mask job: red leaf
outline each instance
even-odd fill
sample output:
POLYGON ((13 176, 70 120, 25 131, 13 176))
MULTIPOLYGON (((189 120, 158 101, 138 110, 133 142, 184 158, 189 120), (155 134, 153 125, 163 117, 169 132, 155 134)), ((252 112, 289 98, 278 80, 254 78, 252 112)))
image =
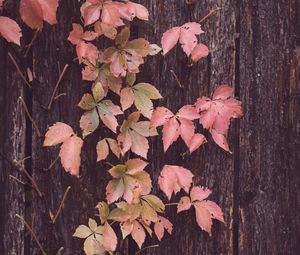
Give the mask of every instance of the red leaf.
POLYGON ((4 37, 8 42, 12 42, 20 46, 20 39, 22 36, 21 29, 17 23, 13 20, 7 17, 1 16, 0 17, 0 35, 4 37))
POLYGON ((72 136, 65 141, 64 142, 61 147, 60 154, 62 164, 66 172, 70 172, 71 175, 79 176, 80 158, 81 150, 83 143, 82 139, 76 136, 72 136))
POLYGON ((178 192, 182 189, 184 189, 186 193, 187 192, 188 192, 192 182, 192 179, 193 175, 190 170, 184 168, 179 166, 165 165, 160 174, 158 181, 160 188, 167 196, 170 201, 171 196, 174 191, 175 195, 178 192))
POLYGON ((198 186, 192 188, 190 193, 191 201, 193 202, 197 201, 201 201, 207 198, 208 198, 208 197, 211 193, 211 191, 209 189, 198 186))
POLYGON ((212 129, 211 129, 210 133, 211 133, 213 139, 216 144, 226 151, 229 151, 227 152, 232 153, 232 151, 230 149, 225 135, 221 134, 219 134, 216 130, 212 129))

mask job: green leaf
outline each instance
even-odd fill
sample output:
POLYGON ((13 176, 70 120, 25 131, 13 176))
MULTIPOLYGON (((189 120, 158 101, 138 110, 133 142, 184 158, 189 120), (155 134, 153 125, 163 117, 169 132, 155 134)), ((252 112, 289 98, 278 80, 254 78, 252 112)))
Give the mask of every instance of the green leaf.
POLYGON ((130 31, 128 27, 125 27, 117 36, 115 40, 116 44, 122 46, 120 47, 124 47, 128 41, 130 36, 130 31))
POLYGON ((143 93, 150 99, 161 99, 162 97, 158 90, 152 85, 148 83, 139 83, 135 85, 134 88, 135 89, 142 93, 143 93))

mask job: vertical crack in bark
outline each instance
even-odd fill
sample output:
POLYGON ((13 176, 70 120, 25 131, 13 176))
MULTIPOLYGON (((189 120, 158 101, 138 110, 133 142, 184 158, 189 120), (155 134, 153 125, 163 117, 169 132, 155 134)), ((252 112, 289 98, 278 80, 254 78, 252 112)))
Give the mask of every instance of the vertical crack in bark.
MULTIPOLYGON (((233 193, 233 244, 232 242, 233 248, 233 255, 239 255, 239 181, 240 159, 240 137, 239 133, 240 125, 239 121, 236 121, 234 128, 234 170, 233 193)), ((240 0, 235 0, 235 36, 234 40, 235 48, 234 60, 235 66, 234 82, 235 92, 235 97, 240 98, 240 0)))

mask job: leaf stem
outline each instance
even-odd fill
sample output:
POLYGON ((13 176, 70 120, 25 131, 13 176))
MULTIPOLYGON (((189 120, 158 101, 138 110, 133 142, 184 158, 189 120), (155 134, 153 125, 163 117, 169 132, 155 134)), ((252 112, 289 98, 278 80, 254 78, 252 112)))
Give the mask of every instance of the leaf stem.
POLYGON ((37 237, 30 226, 25 220, 25 219, 18 214, 14 215, 22 222, 29 231, 34 239, 38 245, 43 255, 47 255, 47 254, 43 248, 41 244, 37 238, 37 237))
POLYGON ((181 83, 178 77, 174 71, 175 70, 170 70, 171 73, 174 77, 178 84, 180 88, 184 88, 184 87, 181 83))
POLYGON ((56 224, 55 223, 62 209, 64 203, 71 188, 72 187, 68 186, 63 196, 62 200, 58 209, 52 221, 52 224, 56 224))
POLYGON ((22 97, 19 97, 19 99, 21 102, 28 117, 32 123, 33 126, 36 131, 38 136, 41 137, 43 136, 40 131, 38 127, 32 117, 24 100, 22 97))
POLYGON ((67 71, 67 69, 69 66, 69 64, 66 64, 63 69, 62 73, 61 73, 57 82, 54 89, 50 100, 47 108, 49 110, 51 110, 52 105, 55 97, 55 95, 59 86, 59 85, 61 82, 64 76, 66 71, 67 71))
POLYGON ((27 47, 26 51, 24 55, 24 58, 26 58, 28 54, 28 53, 32 46, 38 34, 39 30, 36 30, 31 41, 26 47, 27 47))
POLYGON ((51 162, 50 166, 46 169, 43 170, 45 171, 49 171, 55 164, 58 160, 59 159, 59 155, 58 155, 55 160, 51 162))
POLYGON ((217 8, 213 10, 200 20, 199 23, 201 23, 205 21, 207 19, 213 14, 217 11, 222 10, 220 9, 222 8, 218 7, 217 8))
POLYGON ((16 177, 12 175, 9 175, 10 178, 23 185, 27 185, 27 184, 16 177))
POLYGON ((171 206, 178 205, 178 203, 169 203, 165 204, 165 206, 171 206))
POLYGON ((157 243, 156 245, 152 245, 145 247, 137 252, 135 255, 137 255, 141 253, 145 250, 151 248, 158 248, 159 246, 157 243))
POLYGON ((26 79, 22 72, 21 72, 20 68, 17 63, 16 61, 10 52, 8 52, 8 55, 14 65, 15 66, 18 73, 27 86, 31 89, 32 88, 30 84, 26 79))

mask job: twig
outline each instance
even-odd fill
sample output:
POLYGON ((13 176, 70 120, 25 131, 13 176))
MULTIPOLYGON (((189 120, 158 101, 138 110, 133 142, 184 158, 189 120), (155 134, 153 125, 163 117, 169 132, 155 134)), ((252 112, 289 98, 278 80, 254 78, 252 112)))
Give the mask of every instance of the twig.
POLYGON ((58 209, 52 221, 52 224, 56 224, 55 223, 62 209, 64 203, 71 188, 72 187, 68 186, 63 196, 62 200, 58 209))
POLYGON ((174 77, 178 84, 180 88, 184 88, 184 87, 181 83, 178 77, 173 70, 170 70, 170 71, 174 77))
POLYGON ((109 162, 105 162, 105 164, 109 165, 110 167, 114 167, 114 165, 113 164, 109 162))
POLYGON ((178 203, 169 203, 165 204, 165 206, 169 206, 178 205, 178 203))
POLYGON ((8 54, 8 55, 11 60, 15 66, 17 70, 18 73, 22 79, 29 88, 32 88, 29 82, 28 82, 23 74, 20 69, 17 63, 9 51, 8 54))
POLYGON ((30 181, 32 185, 32 186, 36 191, 41 198, 43 195, 39 188, 38 187, 36 182, 35 181, 28 172, 17 160, 13 160, 12 164, 20 170, 30 181))
POLYGON ((34 128, 36 131, 38 136, 41 137, 43 136, 40 131, 38 127, 34 121, 31 115, 25 102, 23 98, 21 97, 19 97, 19 99, 21 102, 23 106, 28 117, 32 123, 34 127, 34 128))
POLYGON ((202 23, 203 22, 208 18, 215 12, 219 10, 221 10, 221 8, 219 7, 213 10, 200 20, 199 23, 202 23))
POLYGON ((55 160, 51 162, 50 166, 46 169, 43 170, 45 171, 49 171, 55 164, 59 158, 59 155, 58 155, 55 160))
POLYGON ((30 43, 26 46, 27 48, 25 53, 24 56, 26 58, 30 49, 32 46, 36 38, 39 31, 40 30, 36 30, 32 39, 30 43))
POLYGON ((62 78, 63 78, 66 71, 69 65, 67 64, 66 64, 63 69, 62 73, 61 73, 57 82, 53 91, 50 101, 48 105, 48 110, 51 110, 52 104, 56 93, 59 85, 61 82, 62 78))
POLYGON ((56 100, 60 97, 62 96, 66 96, 68 94, 66 93, 62 93, 58 95, 53 99, 56 100))
POLYGON ((30 226, 25 220, 25 219, 18 214, 14 215, 22 222, 29 231, 34 239, 38 245, 43 255, 47 255, 47 254, 43 248, 41 244, 37 238, 37 237, 30 226))
POLYGON ((137 253, 134 254, 137 255, 141 253, 145 250, 151 248, 158 248, 159 246, 157 243, 156 245, 152 245, 145 247, 137 252, 137 253))
POLYGON ((10 178, 23 185, 28 185, 26 183, 20 180, 16 177, 12 175, 9 175, 10 178))
POLYGON ((60 247, 59 251, 58 249, 57 255, 61 254, 61 253, 64 249, 64 247, 60 247))

